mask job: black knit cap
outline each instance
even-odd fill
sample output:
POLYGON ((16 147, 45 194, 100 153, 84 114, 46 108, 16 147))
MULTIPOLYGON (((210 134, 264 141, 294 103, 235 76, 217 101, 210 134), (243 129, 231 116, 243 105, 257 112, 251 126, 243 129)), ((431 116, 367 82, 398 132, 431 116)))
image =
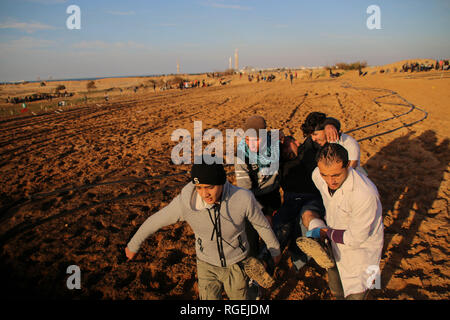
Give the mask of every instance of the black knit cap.
POLYGON ((191 171, 191 178, 193 183, 196 184, 219 185, 225 184, 226 180, 226 174, 223 165, 214 163, 212 164, 200 163, 202 164, 193 164, 191 171))

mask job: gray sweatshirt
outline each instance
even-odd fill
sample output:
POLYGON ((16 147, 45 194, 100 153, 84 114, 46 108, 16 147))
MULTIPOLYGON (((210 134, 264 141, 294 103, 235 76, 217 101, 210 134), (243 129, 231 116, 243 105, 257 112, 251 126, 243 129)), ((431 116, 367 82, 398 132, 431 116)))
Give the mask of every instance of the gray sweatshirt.
POLYGON ((279 177, 278 172, 272 175, 263 175, 260 170, 257 164, 240 164, 236 163, 235 165, 236 183, 239 187, 250 190, 253 192, 256 197, 259 197, 279 189, 279 177))
POLYGON ((148 218, 141 226, 128 244, 128 249, 133 252, 137 252, 145 239, 161 228, 185 220, 190 226, 195 234, 196 252, 198 259, 216 266, 228 266, 241 261, 247 257, 249 249, 245 228, 245 219, 250 222, 266 244, 272 256, 280 255, 280 248, 279 243, 267 220, 263 214, 260 206, 251 192, 233 185, 228 182, 225 183, 222 194, 220 208, 217 206, 215 211, 212 205, 207 205, 203 209, 197 210, 195 203, 196 190, 194 185, 191 181, 182 189, 181 193, 172 200, 170 204, 148 218))

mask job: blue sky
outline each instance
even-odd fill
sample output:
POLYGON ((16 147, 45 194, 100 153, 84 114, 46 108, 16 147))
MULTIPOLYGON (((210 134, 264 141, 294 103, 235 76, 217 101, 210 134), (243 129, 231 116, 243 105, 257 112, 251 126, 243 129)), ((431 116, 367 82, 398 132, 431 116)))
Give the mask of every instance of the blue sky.
POLYGON ((49 0, 0 0, 0 81, 49 79, 107 76, 160 74, 176 73, 176 61, 180 62, 181 72, 191 73, 223 70, 228 67, 228 60, 231 55, 234 61, 234 49, 239 48, 239 66, 282 67, 314 66, 361 60, 365 60, 371 65, 379 65, 412 58, 450 58, 450 1, 442 0, 423 1, 411 0, 381 1, 369 0, 316 1, 290 0, 206 0, 130 1, 97 0, 93 1, 49 0), (73 4, 79 6, 81 11, 81 30, 66 29, 67 7, 73 4), (381 30, 369 30, 365 24, 370 15, 366 13, 367 6, 378 5, 381 11, 381 30))

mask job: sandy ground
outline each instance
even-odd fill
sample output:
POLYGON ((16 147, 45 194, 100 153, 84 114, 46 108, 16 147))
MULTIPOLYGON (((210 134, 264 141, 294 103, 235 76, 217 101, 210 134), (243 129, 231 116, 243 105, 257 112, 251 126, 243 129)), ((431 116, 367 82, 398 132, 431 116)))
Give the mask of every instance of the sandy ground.
MULTIPOLYGON (((348 71, 341 78, 331 79, 316 72, 311 80, 302 72, 293 84, 278 75, 275 82, 248 82, 245 77, 233 76, 230 85, 184 90, 153 91, 154 88, 111 94, 109 102, 101 101, 103 94, 98 92, 99 99, 84 104, 76 100, 57 112, 28 113, 1 117, 0 122, 0 207, 1 284, 10 297, 121 299, 198 299, 193 233, 185 222, 164 228, 148 239, 133 262, 124 261, 123 249, 129 239, 146 218, 168 204, 188 180, 187 167, 171 164, 170 153, 175 144, 170 138, 174 129, 183 128, 193 132, 193 121, 203 121, 203 129, 216 128, 220 130, 240 128, 247 117, 256 113, 265 116, 270 128, 280 128, 302 141, 301 124, 310 111, 321 111, 341 120, 344 132, 386 119, 378 124, 350 133, 357 139, 361 139, 361 162, 380 191, 385 228, 385 241, 381 266, 382 271, 381 288, 373 292, 371 299, 449 299, 450 270, 448 250, 449 237, 450 85, 449 72, 395 73, 358 76, 357 71, 348 71), (67 268, 70 264, 80 266, 82 276, 81 290, 67 290, 67 268), (393 132, 368 139, 363 139, 398 128, 393 132)), ((276 285, 264 295, 266 299, 333 299, 328 288, 326 273, 312 261, 297 275, 285 252, 276 273, 276 285)), ((105 79, 97 82, 97 88, 129 88, 144 81, 139 79, 105 79)), ((2 86, 1 94, 32 92, 36 87, 2 86)), ((85 90, 86 83, 66 84, 69 91, 85 90)), ((227 167, 230 182, 235 182, 231 167, 227 167)))

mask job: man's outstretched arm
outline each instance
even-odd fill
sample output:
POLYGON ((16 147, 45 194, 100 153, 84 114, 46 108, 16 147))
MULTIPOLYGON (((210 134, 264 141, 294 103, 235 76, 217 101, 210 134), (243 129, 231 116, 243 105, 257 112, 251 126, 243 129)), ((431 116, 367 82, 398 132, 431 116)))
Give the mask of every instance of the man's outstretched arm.
POLYGON ((172 200, 170 204, 148 218, 140 227, 128 243, 125 252, 128 259, 132 259, 139 249, 142 243, 151 235, 160 229, 164 227, 175 223, 181 220, 181 213, 182 209, 180 204, 180 197, 179 195, 172 200))

